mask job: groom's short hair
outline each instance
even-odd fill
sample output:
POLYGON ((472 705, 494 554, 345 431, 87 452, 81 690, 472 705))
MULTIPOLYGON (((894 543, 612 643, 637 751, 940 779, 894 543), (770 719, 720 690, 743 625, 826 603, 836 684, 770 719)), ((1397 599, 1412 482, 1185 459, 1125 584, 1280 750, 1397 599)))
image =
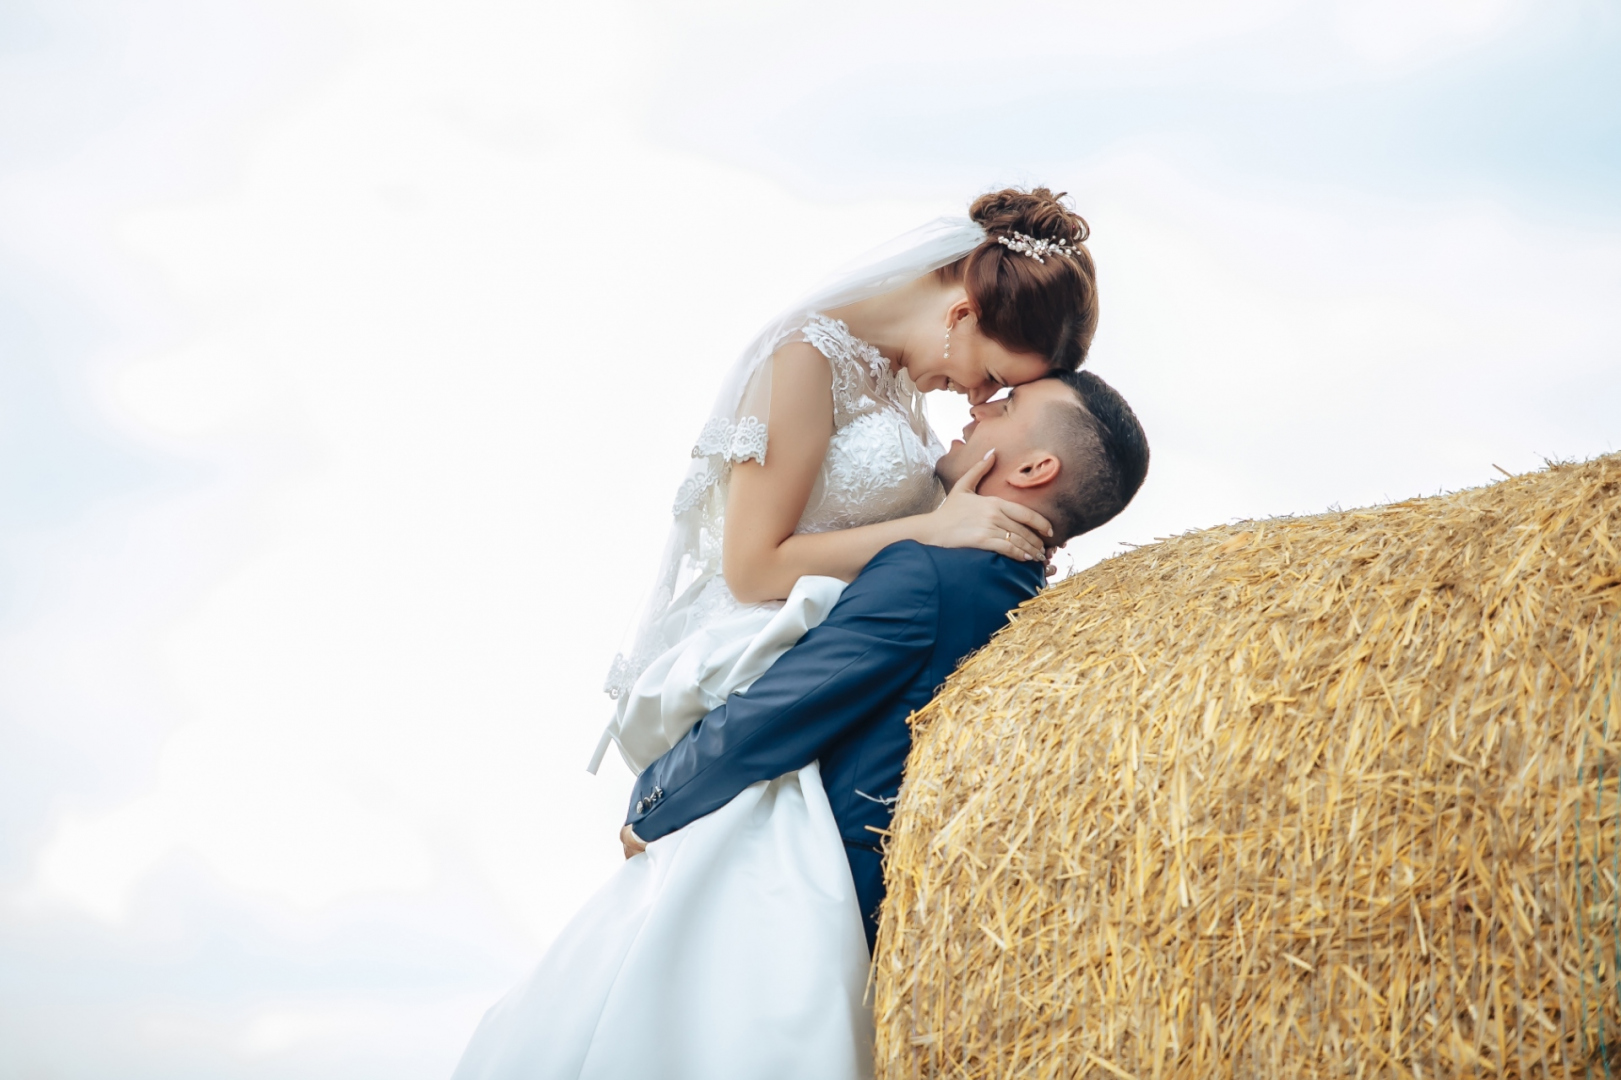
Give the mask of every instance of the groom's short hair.
POLYGON ((1133 410, 1115 389, 1090 371, 1053 373, 1050 377, 1061 382, 1075 394, 1077 407, 1050 404, 1045 435, 1053 443, 1048 448, 1059 456, 1062 466, 1048 514, 1061 541, 1086 533, 1110 520, 1126 507, 1139 489, 1146 474, 1150 456, 1147 438, 1133 410))

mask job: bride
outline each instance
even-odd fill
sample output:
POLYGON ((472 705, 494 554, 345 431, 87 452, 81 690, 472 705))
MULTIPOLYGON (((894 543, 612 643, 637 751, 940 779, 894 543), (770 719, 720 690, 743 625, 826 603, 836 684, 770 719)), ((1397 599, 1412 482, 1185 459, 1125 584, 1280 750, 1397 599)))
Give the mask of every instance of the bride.
MULTIPOLYGON (((978 547, 1021 559, 1043 559, 1051 526, 1035 511, 959 487, 944 497, 933 470, 943 449, 923 418, 922 393, 950 389, 980 404, 999 390, 1082 364, 1098 319, 1095 280, 1085 222, 1046 188, 1005 190, 977 198, 967 219, 940 219, 883 247, 768 326, 732 368, 692 451, 692 465, 675 498, 672 536, 629 654, 616 657, 606 684, 616 709, 590 766, 594 772, 610 742, 638 773, 672 746, 701 716, 750 683, 827 612, 844 588, 881 549, 904 538, 944 547, 978 547), (1072 255, 1040 257, 1041 240, 1068 242, 1072 255)), ((872 1076, 871 1018, 863 999, 870 947, 844 852, 815 764, 771 782, 754 784, 726 806, 632 856, 555 940, 533 975, 485 1014, 456 1071, 454 1080, 751 1080, 872 1076)))

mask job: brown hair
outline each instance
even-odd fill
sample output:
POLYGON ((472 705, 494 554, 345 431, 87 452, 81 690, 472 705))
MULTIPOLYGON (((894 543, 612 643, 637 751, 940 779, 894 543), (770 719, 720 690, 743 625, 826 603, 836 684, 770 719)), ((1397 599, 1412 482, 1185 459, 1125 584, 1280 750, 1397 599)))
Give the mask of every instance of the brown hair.
POLYGON ((1061 201, 1066 195, 1040 186, 1029 190, 1010 188, 978 197, 970 207, 969 215, 987 231, 986 240, 966 256, 941 271, 950 280, 963 282, 971 302, 976 306, 981 332, 1012 351, 1042 355, 1055 372, 1073 372, 1085 361, 1098 321, 1095 265, 1084 243, 1090 231, 1086 221, 1061 201), (1017 232, 1037 240, 1068 241, 1073 254, 1046 254, 1042 260, 1013 251, 999 241, 1017 232))

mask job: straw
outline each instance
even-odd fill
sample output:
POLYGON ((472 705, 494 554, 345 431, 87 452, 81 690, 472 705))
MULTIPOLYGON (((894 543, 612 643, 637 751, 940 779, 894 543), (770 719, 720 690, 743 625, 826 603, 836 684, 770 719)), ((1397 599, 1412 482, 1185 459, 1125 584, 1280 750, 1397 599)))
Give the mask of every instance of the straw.
POLYGON ((915 742, 887 850, 888 892, 874 968, 879 1077, 1082 1077, 1086 1078, 1621 1076, 1621 631, 1621 456, 1606 456, 1446 496, 1321 516, 1248 522, 1171 538, 1103 562, 1036 597, 913 718, 915 742))

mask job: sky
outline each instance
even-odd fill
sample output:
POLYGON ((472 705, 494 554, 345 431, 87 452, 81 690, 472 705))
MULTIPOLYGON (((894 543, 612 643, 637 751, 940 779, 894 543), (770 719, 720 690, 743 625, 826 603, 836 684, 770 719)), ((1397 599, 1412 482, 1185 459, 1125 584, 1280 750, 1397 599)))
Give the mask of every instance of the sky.
MULTIPOLYGON (((1621 382, 1621 10, 1586 0, 1235 0, 1045 3, 653 2, 17 0, 0 7, 0 1075, 33 1080, 447 1077, 475 1022, 614 869, 629 771, 583 771, 608 711, 600 681, 653 571, 670 501, 720 375, 755 329, 832 268, 884 239, 1006 183, 1045 183, 1067 192, 1093 227, 1103 313, 1090 364, 1134 403, 1154 445, 1148 485, 1126 514, 1066 552, 1066 570, 1189 528, 1432 494, 1618 448, 1621 382)), ((966 419, 961 403, 940 397, 930 412, 948 435, 966 419)))

